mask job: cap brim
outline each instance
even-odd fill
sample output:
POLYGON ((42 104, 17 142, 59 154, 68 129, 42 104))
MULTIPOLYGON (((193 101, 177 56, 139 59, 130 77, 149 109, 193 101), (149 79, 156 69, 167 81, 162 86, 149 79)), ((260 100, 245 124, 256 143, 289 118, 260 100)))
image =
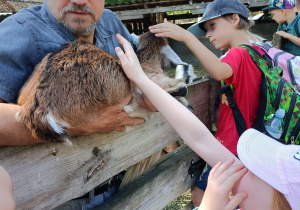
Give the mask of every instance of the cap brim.
POLYGON ((243 133, 238 142, 237 149, 238 155, 240 159, 243 163, 250 171, 270 185, 282 193, 286 195, 285 189, 281 183, 280 174, 279 176, 276 161, 276 155, 278 151, 283 145, 275 140, 258 131, 254 129, 249 129, 243 133))
POLYGON ((199 22, 196 23, 190 26, 187 30, 192 33, 195 37, 200 38, 205 37, 206 35, 206 31, 201 29, 199 26, 199 22))
POLYGON ((278 8, 267 6, 269 7, 266 7, 260 10, 262 10, 263 11, 272 9, 276 9, 278 8))

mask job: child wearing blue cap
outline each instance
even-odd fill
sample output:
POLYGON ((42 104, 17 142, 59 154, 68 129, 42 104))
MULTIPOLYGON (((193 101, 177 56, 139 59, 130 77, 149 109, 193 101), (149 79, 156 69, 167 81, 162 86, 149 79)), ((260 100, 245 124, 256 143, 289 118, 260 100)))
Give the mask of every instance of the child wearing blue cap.
MULTIPOLYGON (((246 50, 237 46, 244 44, 252 46, 247 37, 247 31, 253 24, 248 18, 249 9, 238 0, 216 0, 209 4, 201 20, 188 29, 188 31, 176 25, 169 23, 165 18, 164 23, 149 27, 150 31, 161 37, 169 37, 178 41, 184 42, 197 58, 211 77, 218 81, 223 80, 234 88, 234 98, 239 109, 245 121, 246 128, 251 128, 257 116, 260 100, 260 86, 262 74, 246 50), (197 38, 206 36, 214 47, 221 50, 230 49, 225 57, 221 60, 203 45, 197 38)), ((218 128, 215 137, 230 151, 237 156, 237 144, 239 137, 232 111, 229 105, 227 97, 223 93, 219 113, 218 128)), ((195 187, 192 192, 192 199, 195 207, 200 205, 207 183, 208 172, 202 174, 195 187)), ((265 55, 259 46, 253 46, 260 54, 265 55)))
POLYGON ((294 9, 295 5, 294 0, 270 0, 269 6, 261 10, 269 10, 273 17, 272 17, 279 25, 276 33, 282 37, 283 38, 282 45, 282 50, 297 56, 300 56, 300 29, 299 31, 300 25, 299 24, 300 15, 296 13, 294 9))

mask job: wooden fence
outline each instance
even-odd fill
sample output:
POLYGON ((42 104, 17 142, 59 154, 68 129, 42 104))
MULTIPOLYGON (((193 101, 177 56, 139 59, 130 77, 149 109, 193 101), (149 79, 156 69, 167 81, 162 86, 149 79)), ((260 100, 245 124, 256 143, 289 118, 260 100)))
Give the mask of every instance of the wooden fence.
MULTIPOLYGON (((48 143, 26 146, 0 147, 0 165, 6 169, 12 178, 14 185, 14 194, 16 201, 17 209, 52 209, 70 200, 85 194, 104 181, 155 153, 175 141, 180 139, 178 135, 163 117, 158 113, 153 113, 149 120, 142 125, 137 126, 128 132, 114 132, 107 134, 84 136, 72 139, 73 147, 58 143, 48 143)), ((100 207, 100 209, 161 209, 191 187, 197 178, 191 179, 187 172, 192 158, 196 160, 200 158, 184 144, 176 150, 160 159, 155 166, 145 174, 126 186, 114 196, 100 207)), ((195 111, 195 115, 208 126, 212 120, 214 111, 211 106, 212 102, 215 98, 215 92, 216 82, 203 79, 189 86, 189 93, 187 97, 195 111)))

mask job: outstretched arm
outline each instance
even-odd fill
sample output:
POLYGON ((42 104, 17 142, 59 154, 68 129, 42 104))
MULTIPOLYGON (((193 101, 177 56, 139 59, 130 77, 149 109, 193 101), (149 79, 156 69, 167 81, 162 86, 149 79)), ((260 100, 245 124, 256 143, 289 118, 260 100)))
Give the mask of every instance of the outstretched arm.
POLYGON ((174 128, 177 132, 185 141, 188 145, 191 148, 209 164, 213 166, 219 161, 224 162, 230 159, 236 159, 234 155, 218 142, 201 121, 192 113, 175 99, 149 79, 142 70, 138 60, 130 44, 124 38, 117 34, 118 41, 124 46, 125 53, 118 47, 116 48, 116 52, 120 59, 125 73, 139 88, 174 128))
POLYGON ((164 18, 164 23, 149 27, 150 32, 155 33, 159 37, 168 37, 176 40, 182 42, 184 42, 197 58, 208 73, 211 77, 218 81, 226 79, 232 76, 233 72, 231 66, 226 63, 221 62, 219 58, 204 46, 193 34, 186 30, 174 24, 170 23, 164 18))

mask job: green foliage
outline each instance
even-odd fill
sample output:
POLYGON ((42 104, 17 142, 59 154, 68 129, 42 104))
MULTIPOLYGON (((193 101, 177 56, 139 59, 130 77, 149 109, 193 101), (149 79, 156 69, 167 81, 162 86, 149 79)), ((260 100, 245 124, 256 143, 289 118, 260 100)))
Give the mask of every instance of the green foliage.
POLYGON ((181 11, 177 11, 167 12, 167 15, 173 15, 188 14, 193 12, 190 10, 179 10, 181 11))

